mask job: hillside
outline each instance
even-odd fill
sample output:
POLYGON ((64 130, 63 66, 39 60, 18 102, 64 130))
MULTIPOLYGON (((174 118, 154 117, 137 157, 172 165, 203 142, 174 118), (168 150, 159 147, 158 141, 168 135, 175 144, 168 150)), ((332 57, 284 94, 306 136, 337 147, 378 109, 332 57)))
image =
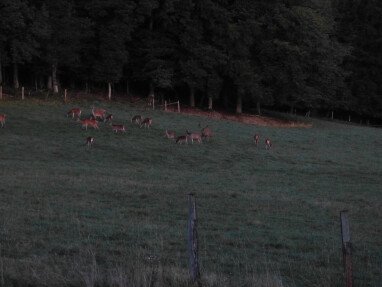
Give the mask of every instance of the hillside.
POLYGON ((342 261, 340 235, 339 212, 344 209, 349 210, 354 251, 355 286, 377 286, 381 283, 382 241, 382 134, 379 129, 349 126, 313 120, 313 127, 289 129, 251 125, 196 116, 145 110, 119 103, 79 102, 66 105, 31 100, 24 102, 0 102, 0 112, 8 115, 6 127, 0 130, 0 159, 1 279, 4 286, 43 286, 187 286, 187 194, 193 192, 197 196, 201 268, 205 286, 342 286, 342 261), (92 104, 103 107, 113 114, 116 122, 127 125, 126 134, 113 134, 109 125, 100 124, 100 131, 82 130, 78 122, 66 117, 66 113, 71 107, 80 106, 88 115, 92 104), (215 134, 213 139, 200 145, 178 145, 164 137, 164 129, 174 129, 179 135, 187 129, 197 131, 199 123, 210 126, 215 134), (153 117, 153 128, 146 129, 130 124, 130 118, 136 114, 153 117), (85 146, 86 136, 95 136, 95 146, 90 149, 85 146), (255 148, 252 137, 255 132, 261 134, 261 144, 255 148), (274 142, 271 150, 265 150, 263 143, 266 136, 274 142))

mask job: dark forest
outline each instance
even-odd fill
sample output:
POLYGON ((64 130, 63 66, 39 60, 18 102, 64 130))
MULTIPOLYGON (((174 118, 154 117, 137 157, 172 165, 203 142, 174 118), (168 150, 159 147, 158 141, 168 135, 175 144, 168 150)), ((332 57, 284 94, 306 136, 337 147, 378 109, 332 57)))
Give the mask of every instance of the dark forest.
POLYGON ((382 1, 371 0, 170 0, 0 0, 0 84, 14 93, 24 86, 31 90, 49 90, 59 95, 64 88, 89 92, 103 91, 107 95, 109 87, 113 95, 128 97, 133 93, 142 96, 155 95, 157 99, 178 98, 183 104, 212 109, 219 108, 234 112, 261 112, 262 107, 282 111, 305 113, 309 111, 319 115, 327 115, 332 110, 362 118, 382 118, 382 1))

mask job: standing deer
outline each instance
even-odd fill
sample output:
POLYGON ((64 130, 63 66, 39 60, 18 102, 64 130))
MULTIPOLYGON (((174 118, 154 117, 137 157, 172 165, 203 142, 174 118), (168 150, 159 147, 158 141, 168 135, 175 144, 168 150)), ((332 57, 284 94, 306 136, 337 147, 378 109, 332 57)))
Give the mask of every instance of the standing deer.
POLYGON ((146 118, 141 122, 140 127, 145 126, 145 129, 147 126, 147 128, 151 127, 152 123, 152 118, 146 118))
POLYGON ((6 117, 8 117, 4 114, 0 114, 0 122, 3 129, 4 126, 6 121, 6 117))
POLYGON ((142 121, 142 116, 140 115, 136 115, 132 117, 131 122, 132 123, 138 124, 140 125, 142 121))
POLYGON ((170 131, 166 129, 165 132, 165 137, 167 137, 169 139, 175 139, 176 135, 177 134, 173 131, 170 131))
POLYGON ((94 137, 89 136, 88 138, 87 136, 86 143, 86 144, 89 148, 92 147, 92 146, 94 142, 94 137))
POLYGON ((212 136, 213 135, 212 131, 208 126, 208 125, 201 130, 202 138, 206 138, 209 142, 209 140, 212 136))
POLYGON ((183 144, 183 143, 187 144, 188 142, 188 137, 186 135, 182 135, 180 136, 176 139, 176 143, 179 144, 183 144))
POLYGON ((267 150, 270 149, 271 149, 272 145, 271 141, 268 137, 265 141, 265 145, 267 146, 265 146, 267 150))
POLYGON ((113 120, 113 116, 114 115, 110 114, 105 118, 105 122, 111 122, 113 120))
POLYGON ((112 129, 115 133, 122 132, 120 133, 125 132, 126 132, 125 126, 121 124, 112 124, 112 129))
POLYGON ((258 134, 255 134, 254 136, 254 140, 257 147, 258 145, 258 144, 260 137, 258 134))
POLYGON ((81 120, 82 128, 86 127, 85 128, 87 131, 87 127, 90 126, 94 128, 95 129, 99 129, 97 120, 93 119, 83 119, 85 120, 81 120))
POLYGON ((186 133, 188 137, 191 141, 192 144, 195 141, 199 141, 197 142, 202 143, 202 138, 200 133, 192 133, 187 130, 186 129, 186 133))
POLYGON ((76 115, 77 118, 80 118, 82 112, 80 108, 73 108, 69 110, 67 114, 67 117, 71 116, 73 119, 76 115))
POLYGON ((97 108, 92 107, 92 114, 95 119, 100 118, 103 120, 105 119, 106 111, 105 109, 97 108))

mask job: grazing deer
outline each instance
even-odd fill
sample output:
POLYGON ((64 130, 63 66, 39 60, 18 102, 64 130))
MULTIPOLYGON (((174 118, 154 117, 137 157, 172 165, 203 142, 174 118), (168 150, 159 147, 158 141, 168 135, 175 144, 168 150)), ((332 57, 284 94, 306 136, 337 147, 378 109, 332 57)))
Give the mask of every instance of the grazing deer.
POLYGON ((257 147, 260 138, 261 137, 257 134, 254 135, 254 140, 257 147))
POLYGON ((182 135, 180 136, 176 139, 176 143, 179 144, 183 144, 183 143, 187 144, 188 142, 188 137, 186 135, 182 135))
POLYGON ((96 108, 92 107, 92 114, 95 119, 100 118, 103 120, 105 119, 106 111, 106 110, 100 108, 96 108))
POLYGON ((86 145, 89 147, 93 147, 92 146, 94 142, 94 137, 88 136, 90 137, 87 137, 86 141, 86 145))
POLYGON ((116 133, 120 132, 118 131, 122 132, 126 132, 125 126, 120 124, 112 124, 112 130, 116 133))
POLYGON ((209 140, 212 136, 213 135, 212 131, 208 126, 208 125, 201 130, 202 138, 206 138, 209 142, 209 140))
POLYGON ((173 131, 170 131, 166 129, 165 134, 165 136, 169 139, 175 139, 176 135, 177 134, 173 131))
POLYGON ((131 122, 132 123, 138 124, 140 125, 142 121, 142 116, 140 115, 136 115, 132 117, 131 122))
POLYGON ((105 118, 105 122, 111 122, 113 120, 113 116, 114 115, 110 114, 105 118))
POLYGON ((151 127, 152 123, 152 118, 146 118, 141 122, 140 127, 145 126, 145 129, 147 126, 147 128, 151 127))
POLYGON ((93 127, 95 129, 99 129, 98 124, 98 122, 94 119, 83 119, 85 120, 81 120, 82 128, 84 128, 85 126, 86 131, 88 126, 93 127))
POLYGON ((4 114, 0 114, 0 121, 2 128, 4 127, 6 119, 6 115, 4 114))
POLYGON ((187 130, 186 129, 186 133, 189 138, 191 141, 192 144, 194 141, 195 140, 199 142, 200 143, 202 143, 202 138, 200 133, 191 133, 187 130))
POLYGON ((72 109, 68 111, 67 116, 67 117, 71 116, 73 119, 76 115, 77 118, 80 118, 82 112, 80 108, 72 108, 72 109))
POLYGON ((271 149, 272 145, 272 144, 269 138, 268 137, 265 141, 266 149, 268 149, 266 150, 271 149))

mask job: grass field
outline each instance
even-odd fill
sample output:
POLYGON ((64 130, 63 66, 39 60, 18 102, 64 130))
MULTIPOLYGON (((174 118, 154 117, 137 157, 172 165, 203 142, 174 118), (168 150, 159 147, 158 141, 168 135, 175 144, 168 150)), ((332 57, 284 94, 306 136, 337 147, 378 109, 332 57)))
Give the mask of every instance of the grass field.
POLYGON ((354 258, 355 286, 382 286, 382 133, 380 129, 351 126, 315 120, 311 129, 287 129, 260 127, 159 111, 147 111, 121 103, 95 103, 114 114, 115 122, 127 124, 127 134, 113 134, 109 126, 102 124, 99 131, 82 130, 79 123, 64 117, 69 107, 80 106, 89 114, 92 102, 80 102, 64 105, 54 102, 27 101, 23 102, 0 102, 0 112, 8 115, 6 127, 0 130, 0 229, 1 234, 0 279, 1 286, 187 286, 187 194, 193 192, 197 195, 201 268, 204 286, 343 286, 339 211, 349 209, 354 258), (211 126, 216 135, 210 142, 199 145, 178 145, 163 137, 166 127, 183 134, 185 129, 198 130, 198 122, 211 126), (129 120, 135 113, 153 117, 153 127, 149 130, 132 125, 129 120), (262 135, 261 146, 255 147, 251 138, 256 131, 262 135), (273 150, 266 151, 262 142, 266 136, 273 140, 273 150), (85 137, 95 136, 94 149, 85 148, 85 137))

